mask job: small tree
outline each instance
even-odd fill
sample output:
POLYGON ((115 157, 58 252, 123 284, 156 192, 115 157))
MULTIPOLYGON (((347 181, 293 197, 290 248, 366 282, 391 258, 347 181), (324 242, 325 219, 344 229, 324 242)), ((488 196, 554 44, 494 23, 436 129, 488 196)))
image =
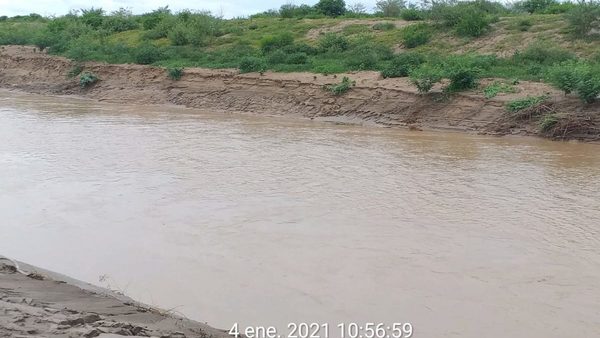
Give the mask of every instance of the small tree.
POLYGON ((406 6, 404 0, 380 0, 376 2, 376 8, 379 13, 386 17, 398 17, 406 6))
POLYGON ((346 10, 346 5, 344 0, 321 0, 314 6, 318 11, 328 16, 336 17, 345 14, 346 10))
POLYGON ((366 13, 366 6, 363 4, 359 2, 353 4, 348 7, 348 11, 351 13, 356 14, 362 14, 366 13))
POLYGON ((600 2, 591 0, 588 2, 581 0, 575 8, 566 14, 572 31, 578 37, 586 37, 592 33, 594 29, 600 29, 600 2))

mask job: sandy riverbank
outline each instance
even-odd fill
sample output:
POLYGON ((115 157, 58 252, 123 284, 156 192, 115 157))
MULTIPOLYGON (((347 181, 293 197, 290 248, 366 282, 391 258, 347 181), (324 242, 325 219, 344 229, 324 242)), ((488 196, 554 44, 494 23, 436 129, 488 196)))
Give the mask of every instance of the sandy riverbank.
POLYGON ((216 338, 227 337, 226 333, 203 324, 179 317, 162 310, 151 308, 108 290, 97 287, 51 272, 22 263, 12 261, 0 255, 0 337, 110 337, 129 336, 177 338, 186 337, 212 337, 216 338))
MULTIPOLYGON (((600 140, 600 103, 584 106, 575 96, 567 96, 545 84, 521 81, 516 87, 517 93, 502 94, 492 99, 485 99, 479 89, 446 97, 438 91, 426 96, 419 95, 406 78, 382 79, 378 72, 361 72, 333 75, 302 73, 258 73, 240 74, 235 70, 186 69, 181 81, 171 81, 163 68, 138 65, 114 65, 92 62, 83 64, 84 70, 99 75, 100 81, 91 88, 81 89, 77 79, 66 76, 76 63, 68 59, 37 52, 34 47, 4 46, 0 49, 0 87, 44 94, 77 95, 116 102, 163 104, 175 104, 217 112, 239 112, 272 115, 288 115, 320 120, 403 128, 453 130, 500 135, 514 134, 523 135, 540 135, 539 120, 531 117, 517 120, 508 118, 504 107, 508 101, 528 96, 549 95, 551 108, 561 114, 566 114, 575 125, 555 136, 567 139, 600 140), (339 82, 344 75, 357 83, 352 90, 341 96, 334 96, 323 89, 323 85, 339 82)), ((494 80, 484 79, 482 85, 494 80)))

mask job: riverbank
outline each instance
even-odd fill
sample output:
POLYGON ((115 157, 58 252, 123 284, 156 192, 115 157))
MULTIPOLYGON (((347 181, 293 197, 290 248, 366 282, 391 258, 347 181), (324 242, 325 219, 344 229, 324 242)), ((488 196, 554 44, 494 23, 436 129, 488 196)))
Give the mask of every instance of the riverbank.
POLYGON ((226 333, 212 328, 206 325, 173 315, 168 312, 145 306, 109 290, 97 287, 51 272, 7 259, 0 256, 0 333, 0 337, 108 337, 121 336, 170 337, 176 338, 191 337, 227 337, 226 333))
MULTIPOLYGON (((502 93, 491 99, 486 99, 480 89, 445 96, 439 84, 430 94, 420 95, 407 78, 382 79, 378 72, 357 72, 334 75, 303 73, 253 73, 241 74, 236 70, 213 70, 197 68, 186 69, 180 81, 171 80, 163 68, 139 65, 118 65, 90 62, 80 64, 83 70, 97 75, 100 81, 87 88, 80 88, 78 76, 69 78, 69 74, 78 64, 68 59, 39 52, 34 47, 4 46, 0 51, 0 87, 42 94, 77 95, 108 101, 147 104, 173 104, 225 113, 237 112, 272 115, 288 115, 326 121, 406 128, 414 130, 426 129, 462 131, 496 135, 532 135, 563 139, 600 140, 600 103, 583 105, 576 96, 567 96, 545 84, 523 81, 515 85, 514 93, 502 93), (542 96, 547 97, 544 106, 521 114, 509 114, 505 106, 514 100, 542 96), (324 86, 339 83, 343 77, 347 77, 356 84, 347 93, 337 96, 324 89, 324 86), (546 129, 540 127, 545 117, 552 115, 552 128, 546 129)), ((492 83, 495 79, 484 79, 482 85, 492 83)))

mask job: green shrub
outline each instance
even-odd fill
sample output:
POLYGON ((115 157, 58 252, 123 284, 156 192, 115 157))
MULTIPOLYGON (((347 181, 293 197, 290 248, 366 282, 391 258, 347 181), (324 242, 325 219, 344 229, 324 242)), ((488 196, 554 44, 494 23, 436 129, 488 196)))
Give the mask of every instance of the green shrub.
POLYGON ((308 16, 316 13, 316 8, 303 4, 298 6, 293 4, 288 3, 281 6, 278 13, 280 17, 285 18, 299 18, 308 16))
POLYGON ((89 9, 82 9, 81 12, 81 20, 83 23, 96 29, 100 27, 102 24, 104 20, 104 11, 100 8, 95 8, 93 7, 89 9))
POLYGON ((534 107, 545 102, 549 97, 545 95, 540 96, 527 96, 526 98, 514 100, 507 103, 506 107, 508 111, 512 113, 516 113, 520 111, 534 107))
POLYGON ((588 2, 580 2, 573 9, 566 13, 566 17, 569 23, 569 27, 575 36, 582 38, 590 36, 593 30, 600 28, 600 3, 593 1, 588 2))
POLYGON ((598 97, 600 93, 600 74, 596 74, 589 72, 580 80, 577 86, 577 93, 580 99, 587 103, 591 103, 595 102, 598 97))
POLYGON ((532 24, 531 20, 527 19, 521 19, 517 22, 517 26, 518 30, 523 31, 527 31, 531 28, 532 24))
POLYGON ((374 24, 372 27, 373 30, 386 31, 392 30, 396 28, 396 27, 393 23, 389 22, 381 22, 374 24))
POLYGON ((257 72, 261 72, 265 71, 267 67, 266 64, 265 60, 263 58, 253 57, 246 57, 242 58, 238 67, 241 73, 257 72))
POLYGON ((325 15, 334 17, 339 16, 344 14, 346 10, 346 5, 344 0, 321 0, 315 5, 315 9, 316 9, 321 13, 325 15))
POLYGON ((551 65, 569 60, 575 59, 575 55, 567 50, 561 48, 557 46, 554 46, 546 42, 539 41, 529 45, 523 52, 516 52, 513 58, 518 62, 531 62, 537 64, 551 65))
POLYGON ((485 15, 473 9, 467 9, 460 19, 456 25, 456 31, 458 35, 468 37, 478 37, 482 35, 487 32, 490 27, 490 19, 485 15))
POLYGON ((79 83, 81 88, 86 88, 91 86, 99 81, 99 79, 95 74, 87 72, 86 72, 82 74, 81 74, 79 79, 79 83))
POLYGON ((134 58, 136 63, 146 65, 154 63, 162 59, 163 57, 163 53, 161 49, 151 44, 147 44, 141 46, 135 50, 134 58))
POLYGON ((169 10, 167 5, 167 7, 162 7, 155 10, 149 13, 141 15, 142 28, 146 30, 150 30, 155 28, 159 23, 167 17, 171 15, 171 11, 169 10))
POLYGON ((173 68, 168 68, 167 71, 168 77, 172 80, 176 81, 180 80, 183 75, 184 71, 184 68, 179 67, 175 67, 173 68))
POLYGON ((347 38, 341 35, 333 33, 328 33, 319 39, 318 44, 321 51, 326 52, 337 52, 344 51, 348 49, 350 44, 347 38))
POLYGON ((260 41, 260 46, 263 53, 267 53, 277 49, 279 49, 293 44, 294 40, 293 35, 288 32, 284 32, 277 35, 271 36, 267 36, 263 37, 260 41))
POLYGON ((517 4, 517 7, 529 13, 539 13, 543 12, 549 8, 549 7, 557 4, 557 0, 526 0, 517 4))
POLYGON ((471 89, 477 87, 479 76, 482 71, 478 68, 465 63, 460 63, 453 66, 446 70, 447 76, 450 80, 450 83, 447 89, 452 92, 466 90, 471 89))
POLYGON ((333 85, 328 85, 324 86, 324 89, 337 96, 341 95, 345 93, 351 89, 351 87, 355 85, 355 82, 350 80, 348 77, 343 77, 342 81, 340 83, 333 85))
POLYGON ((390 63, 381 73, 384 79, 385 78, 404 77, 408 76, 411 70, 418 67, 425 62, 425 58, 422 54, 411 52, 406 52, 396 56, 392 59, 390 63))
POLYGON ((575 9, 577 5, 577 4, 570 2, 564 2, 560 3, 556 3, 549 6, 544 10, 540 13, 545 14, 559 14, 566 13, 575 9))
POLYGON ((189 44, 188 34, 188 30, 185 25, 186 24, 180 23, 178 23, 178 24, 171 28, 167 35, 167 36, 173 46, 181 46, 189 44))
POLYGON ((577 89, 578 85, 586 71, 586 65, 572 61, 568 61, 556 65, 549 69, 547 73, 547 78, 552 85, 561 90, 566 94, 569 94, 577 89))
POLYGON ((432 34, 431 29, 429 25, 422 23, 406 26, 402 31, 402 39, 403 45, 407 48, 414 48, 421 45, 428 43, 430 39, 432 34))
POLYGON ((513 85, 506 84, 501 82, 495 81, 495 82, 489 85, 483 90, 484 96, 486 99, 490 99, 495 97, 500 93, 513 93, 517 92, 513 85))
POLYGON ((76 64, 70 69, 67 75, 68 78, 73 78, 79 75, 83 70, 83 66, 79 64, 76 64))
POLYGON ((344 63, 349 69, 354 70, 370 70, 375 68, 377 64, 378 60, 377 56, 374 51, 366 48, 357 48, 347 53, 344 63))
POLYGON ((443 26, 456 29, 456 33, 462 36, 475 37, 483 35, 489 28, 491 23, 500 15, 506 13, 506 10, 502 4, 484 0, 478 0, 474 1, 455 2, 447 1, 434 2, 430 12, 431 19, 436 23, 443 26))
POLYGON ((297 65, 304 64, 308 63, 308 54, 301 52, 290 53, 290 54, 286 53, 282 50, 276 50, 273 52, 268 54, 267 58, 267 62, 272 65, 283 64, 290 64, 297 65))
POLYGON ((403 19, 407 21, 415 21, 424 20, 425 18, 425 13, 422 11, 418 9, 414 8, 408 8, 401 11, 400 16, 403 19))
POLYGON ((398 17, 403 9, 405 8, 405 4, 404 0, 378 0, 376 3, 376 14, 386 17, 398 17))
POLYGON ((420 67, 412 70, 409 75, 411 83, 416 86, 419 92, 423 94, 429 92, 433 87, 433 85, 441 80, 443 76, 443 71, 437 65, 425 64, 420 67))
POLYGON ((139 26, 132 14, 131 11, 124 9, 117 10, 119 11, 112 12, 110 16, 105 17, 102 24, 102 28, 110 32, 121 32, 130 30, 137 29, 139 26))

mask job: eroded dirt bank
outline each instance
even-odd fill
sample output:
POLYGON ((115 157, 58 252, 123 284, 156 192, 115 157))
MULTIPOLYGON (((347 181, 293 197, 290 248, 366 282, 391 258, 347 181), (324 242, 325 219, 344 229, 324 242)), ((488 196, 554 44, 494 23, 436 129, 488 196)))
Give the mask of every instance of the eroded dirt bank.
POLYGON ((67 277, 47 272, 41 272, 37 269, 22 263, 17 263, 0 256, 0 337, 113 337, 124 336, 178 338, 190 337, 221 338, 227 337, 226 333, 197 322, 174 316, 162 311, 140 305, 129 299, 106 290, 72 280, 67 277))
MULTIPOLYGON (((67 76, 76 63, 65 58, 52 56, 38 52, 33 47, 5 46, 0 49, 0 87, 17 89, 35 93, 70 95, 80 95, 100 100, 123 101, 130 103, 163 104, 168 103, 220 112, 242 112, 275 115, 293 115, 307 118, 342 122, 375 124, 392 127, 396 126, 414 129, 433 129, 456 130, 503 135, 508 134, 537 135, 568 139, 600 140, 600 104, 584 105, 575 97, 567 96, 545 84, 525 82, 518 83, 516 93, 502 94, 492 99, 485 99, 479 90, 445 97, 438 89, 426 96, 419 95, 406 78, 382 79, 377 72, 361 72, 333 75, 302 73, 290 73, 240 74, 235 70, 186 69, 183 78, 178 81, 171 81, 163 68, 138 65, 113 65, 91 62, 83 64, 84 69, 97 75, 101 80, 91 88, 83 89, 79 87, 78 80, 67 76), (507 116, 505 106, 508 101, 528 96, 549 95, 549 109, 564 117, 552 132, 544 135, 539 127, 541 117, 534 112, 516 119, 507 116), (339 82, 344 75, 356 82, 356 86, 342 96, 335 96, 324 90, 323 85, 339 82)), ((483 84, 493 80, 482 80, 483 84)))

